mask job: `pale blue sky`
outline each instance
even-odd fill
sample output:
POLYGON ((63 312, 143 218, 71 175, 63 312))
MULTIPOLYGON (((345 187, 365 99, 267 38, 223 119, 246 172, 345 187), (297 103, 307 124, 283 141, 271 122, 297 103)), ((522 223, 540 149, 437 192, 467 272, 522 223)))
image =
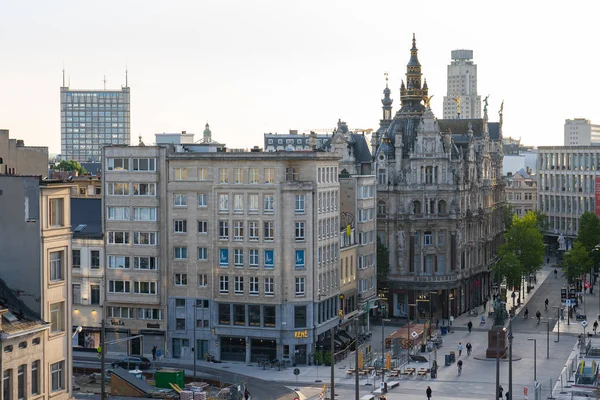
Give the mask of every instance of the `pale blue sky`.
POLYGON ((377 128, 380 116, 384 71, 388 71, 396 112, 399 102, 399 87, 409 56, 412 34, 416 34, 420 61, 433 98, 431 107, 438 118, 442 118, 441 103, 446 90, 446 69, 452 49, 472 49, 478 69, 479 95, 490 95, 491 120, 496 120, 501 100, 505 99, 505 136, 521 137, 528 145, 562 145, 565 118, 585 117, 600 125, 597 37, 600 3, 592 1, 551 3, 539 1, 348 1, 276 0, 112 1, 0 1, 0 128, 10 128, 12 137, 25 139, 27 145, 47 145, 52 153, 60 150, 59 96, 63 64, 73 89, 102 88, 104 74, 111 89, 124 84, 125 68, 128 64, 132 104, 132 140, 141 134, 147 144, 153 142, 155 132, 195 131, 199 140, 206 121, 210 122, 214 138, 232 147, 263 146, 263 133, 333 127, 339 117, 353 128, 377 128))

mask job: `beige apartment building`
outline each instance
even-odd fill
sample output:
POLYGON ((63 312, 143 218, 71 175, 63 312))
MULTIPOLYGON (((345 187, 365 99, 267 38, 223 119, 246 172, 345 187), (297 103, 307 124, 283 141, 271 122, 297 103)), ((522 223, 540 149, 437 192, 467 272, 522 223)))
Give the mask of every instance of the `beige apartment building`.
POLYGON ((505 179, 506 184, 505 193, 507 203, 511 205, 515 214, 521 217, 530 211, 537 211, 537 178, 529 173, 531 172, 524 169, 521 169, 513 174, 508 175, 505 179))
POLYGON ((15 310, 14 321, 6 312, 3 317, 2 340, 15 334, 19 341, 11 356, 18 365, 2 364, 3 390, 14 383, 20 391, 19 379, 29 377, 21 391, 25 397, 37 396, 41 398, 68 399, 72 397, 71 375, 72 367, 71 332, 70 281, 71 258, 70 185, 62 182, 44 181, 32 176, 0 175, 0 225, 4 228, 0 232, 0 278, 6 283, 6 292, 13 292, 18 299, 10 300, 10 296, 4 296, 2 301, 9 304, 0 304, 12 315, 11 310, 15 310), (40 377, 35 386, 33 376, 40 377))
POLYGON ((39 146, 25 146, 23 140, 9 138, 9 130, 5 129, 0 129, 0 174, 25 175, 33 175, 45 177, 48 176, 49 164, 49 156, 47 147, 39 146))

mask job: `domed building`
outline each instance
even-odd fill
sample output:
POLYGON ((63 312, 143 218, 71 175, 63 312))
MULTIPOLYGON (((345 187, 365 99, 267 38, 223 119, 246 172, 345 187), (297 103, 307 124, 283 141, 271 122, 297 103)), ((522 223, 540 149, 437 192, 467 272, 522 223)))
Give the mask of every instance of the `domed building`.
POLYGON ((429 89, 422 73, 414 34, 410 57, 400 89, 400 107, 393 117, 391 92, 386 83, 382 105, 383 114, 378 131, 372 135, 373 166, 377 179, 377 225, 378 237, 388 249, 390 265, 387 282, 379 282, 380 297, 388 302, 387 315, 396 317, 444 319, 462 314, 482 304, 491 292, 491 268, 497 260, 497 248, 502 242, 503 227, 502 132, 502 109, 499 123, 488 123, 487 105, 482 119, 458 119, 438 120, 430 107, 429 89))

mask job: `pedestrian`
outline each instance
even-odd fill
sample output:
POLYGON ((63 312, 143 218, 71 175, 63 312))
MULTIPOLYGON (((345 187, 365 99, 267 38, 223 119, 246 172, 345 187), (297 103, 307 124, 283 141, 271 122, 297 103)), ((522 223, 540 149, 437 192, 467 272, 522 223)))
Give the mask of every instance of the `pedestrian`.
POLYGON ((461 356, 463 347, 461 342, 460 341, 457 348, 459 355, 458 353, 459 357, 461 356))
POLYGON ((473 325, 472 321, 469 321, 468 324, 467 323, 469 333, 471 333, 473 325))
POLYGON ((245 400, 248 400, 251 396, 247 388, 246 388, 244 392, 244 396, 245 400))
POLYGON ((439 319, 436 319, 436 329, 439 329, 439 319))
POLYGON ((506 400, 510 400, 510 393, 508 390, 505 395, 506 399, 506 400))
POLYGON ((426 390, 426 395, 428 400, 431 399, 432 394, 432 390, 429 385, 426 390))
POLYGON ((466 347, 467 351, 467 355, 470 355, 471 354, 472 346, 470 342, 467 342, 466 347))
POLYGON ((499 396, 499 400, 503 400, 503 387, 500 385, 498 388, 499 396))
POLYGON ((550 264, 550 258, 547 258, 547 264, 550 264))
POLYGON ((593 325, 593 330, 595 335, 597 332, 598 325, 598 321, 596 320, 593 325))
POLYGON ((152 349, 151 354, 152 352, 153 361, 156 361, 157 348, 155 345, 152 349))

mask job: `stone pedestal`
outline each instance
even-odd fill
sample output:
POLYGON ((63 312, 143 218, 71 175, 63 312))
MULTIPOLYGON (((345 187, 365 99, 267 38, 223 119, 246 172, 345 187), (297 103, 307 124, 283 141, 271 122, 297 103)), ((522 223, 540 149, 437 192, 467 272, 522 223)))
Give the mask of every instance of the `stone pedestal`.
POLYGON ((486 358, 495 358, 499 357, 501 358, 505 357, 508 347, 508 343, 507 332, 506 328, 500 326, 498 327, 493 327, 489 330, 488 335, 488 347, 486 353, 486 358))

